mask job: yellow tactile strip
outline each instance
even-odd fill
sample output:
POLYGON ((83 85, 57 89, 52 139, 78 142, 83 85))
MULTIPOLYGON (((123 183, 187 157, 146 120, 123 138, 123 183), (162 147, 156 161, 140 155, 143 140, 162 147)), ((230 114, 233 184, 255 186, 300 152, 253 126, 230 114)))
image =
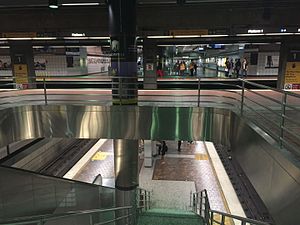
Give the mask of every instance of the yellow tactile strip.
POLYGON ((199 153, 195 153, 195 159, 198 160, 208 160, 208 155, 206 154, 199 153))

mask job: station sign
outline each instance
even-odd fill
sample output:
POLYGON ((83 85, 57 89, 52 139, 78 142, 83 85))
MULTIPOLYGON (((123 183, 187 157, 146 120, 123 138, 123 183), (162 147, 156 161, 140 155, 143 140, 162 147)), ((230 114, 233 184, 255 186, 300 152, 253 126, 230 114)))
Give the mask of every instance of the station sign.
POLYGON ((152 63, 146 63, 146 71, 153 71, 154 69, 154 64, 152 63))

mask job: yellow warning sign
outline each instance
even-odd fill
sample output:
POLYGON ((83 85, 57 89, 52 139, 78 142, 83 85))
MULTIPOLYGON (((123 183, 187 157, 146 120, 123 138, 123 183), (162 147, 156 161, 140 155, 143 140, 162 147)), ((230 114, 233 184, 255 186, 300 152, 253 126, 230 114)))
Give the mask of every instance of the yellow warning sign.
POLYGON ((285 84, 300 84, 300 62, 287 62, 286 68, 285 79, 285 84))
POLYGON ((208 160, 208 155, 206 154, 196 153, 195 155, 195 159, 198 160, 208 160))
POLYGON ((15 64, 14 67, 14 73, 16 84, 27 84, 28 82, 28 74, 27 65, 25 64, 15 64))
POLYGON ((99 151, 92 157, 92 161, 99 161, 104 160, 108 157, 106 156, 109 156, 113 154, 109 152, 105 152, 99 151))

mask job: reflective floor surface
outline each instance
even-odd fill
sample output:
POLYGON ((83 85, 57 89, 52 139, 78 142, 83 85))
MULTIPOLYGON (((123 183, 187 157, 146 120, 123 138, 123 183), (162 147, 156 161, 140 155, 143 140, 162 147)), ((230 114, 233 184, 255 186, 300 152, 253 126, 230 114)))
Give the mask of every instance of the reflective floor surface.
MULTIPOLYGON (((153 196, 152 201, 153 207, 189 209, 190 205, 190 193, 193 192, 207 189, 212 208, 221 211, 227 211, 224 202, 220 188, 207 152, 202 142, 196 142, 192 143, 186 142, 182 142, 180 153, 177 148, 177 142, 173 141, 167 141, 168 151, 164 157, 155 154, 153 168, 145 168, 143 165, 143 152, 140 158, 140 187, 144 188, 152 192, 153 196)), ((107 140, 83 167, 73 179, 91 183, 99 173, 102 175, 104 185, 110 185, 114 177, 113 143, 112 140, 107 140)))

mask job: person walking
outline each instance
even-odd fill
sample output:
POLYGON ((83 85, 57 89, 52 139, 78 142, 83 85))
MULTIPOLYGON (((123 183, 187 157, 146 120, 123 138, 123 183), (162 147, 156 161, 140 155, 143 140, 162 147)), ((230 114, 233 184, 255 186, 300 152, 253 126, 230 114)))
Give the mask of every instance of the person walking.
POLYGON ((182 141, 180 139, 178 142, 178 152, 182 151, 181 150, 181 145, 182 141))
POLYGON ((168 150, 168 148, 165 141, 162 141, 162 145, 161 154, 161 156, 162 154, 161 159, 164 159, 164 156, 168 150))
POLYGON ((242 62, 242 77, 246 77, 247 75, 248 65, 248 63, 245 57, 242 62))
POLYGON ((235 69, 237 77, 238 79, 240 75, 241 63, 240 59, 237 59, 237 62, 235 64, 235 69))
POLYGON ((194 63, 192 60, 190 64, 189 63, 190 76, 193 76, 194 74, 194 63))
POLYGON ((231 61, 230 63, 229 58, 226 58, 225 65, 225 76, 228 77, 231 69, 231 61))
POLYGON ((183 76, 184 76, 184 73, 186 69, 186 65, 184 61, 183 60, 180 64, 180 75, 183 76))
POLYGON ((178 60, 177 61, 174 66, 175 75, 178 76, 179 76, 180 66, 180 64, 178 60))
POLYGON ((194 75, 197 76, 197 70, 198 66, 196 62, 194 64, 194 75))

